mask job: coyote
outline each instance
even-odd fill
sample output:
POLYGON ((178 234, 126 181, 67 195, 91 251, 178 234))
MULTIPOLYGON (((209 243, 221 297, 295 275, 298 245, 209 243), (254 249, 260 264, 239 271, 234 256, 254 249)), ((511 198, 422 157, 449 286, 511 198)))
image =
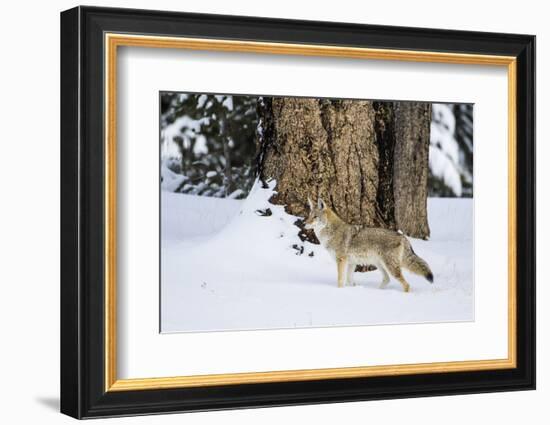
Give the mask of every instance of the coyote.
POLYGON ((313 230, 321 243, 336 260, 338 276, 338 287, 343 287, 346 283, 354 286, 353 279, 353 274, 357 265, 374 265, 381 271, 383 278, 379 288, 385 288, 390 280, 390 274, 400 282, 405 292, 409 292, 410 286, 405 279, 401 270, 405 268, 414 273, 424 277, 433 284, 433 275, 428 264, 421 258, 415 254, 408 239, 400 233, 382 228, 368 227, 347 224, 320 198, 316 207, 308 198, 310 213, 305 222, 305 228, 313 230))

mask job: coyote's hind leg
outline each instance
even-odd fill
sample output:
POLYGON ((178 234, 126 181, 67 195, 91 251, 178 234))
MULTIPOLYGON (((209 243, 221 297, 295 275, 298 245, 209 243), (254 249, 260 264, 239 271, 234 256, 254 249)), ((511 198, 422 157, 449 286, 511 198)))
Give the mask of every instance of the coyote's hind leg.
POLYGON ((338 282, 338 286, 339 288, 344 287, 345 282, 346 278, 346 273, 347 259, 344 257, 337 257, 337 262, 338 282))
POLYGON ((386 261, 384 264, 389 272, 400 282, 403 288, 404 292, 409 292, 410 288, 409 284, 405 279, 402 273, 400 266, 391 262, 392 261, 386 261))
POLYGON ((377 267, 379 269, 383 276, 383 278, 380 284, 380 289, 382 289, 386 287, 390 281, 390 278, 385 266, 381 264, 378 264, 377 267))
POLYGON ((354 273, 356 266, 354 263, 350 262, 348 262, 347 269, 347 284, 352 286, 356 286, 355 282, 354 281, 354 273))

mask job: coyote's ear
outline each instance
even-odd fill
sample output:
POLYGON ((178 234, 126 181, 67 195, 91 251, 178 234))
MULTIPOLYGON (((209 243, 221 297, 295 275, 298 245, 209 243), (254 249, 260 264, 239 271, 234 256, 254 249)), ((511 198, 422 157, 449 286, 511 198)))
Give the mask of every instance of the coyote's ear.
POLYGON ((310 210, 313 211, 314 209, 314 205, 310 198, 308 197, 307 199, 310 210))
POLYGON ((322 210, 324 210, 326 207, 326 205, 324 201, 320 198, 318 198, 318 208, 322 210))

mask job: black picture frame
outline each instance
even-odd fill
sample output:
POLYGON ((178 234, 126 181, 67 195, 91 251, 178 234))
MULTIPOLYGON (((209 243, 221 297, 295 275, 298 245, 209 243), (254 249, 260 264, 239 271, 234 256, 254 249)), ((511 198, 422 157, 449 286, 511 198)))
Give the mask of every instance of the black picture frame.
POLYGON ((76 418, 83 418, 321 403, 535 389, 535 37, 530 35, 489 33, 275 19, 88 7, 77 7, 61 13, 61 353, 61 412, 76 418), (104 262, 104 156, 104 36, 106 32, 290 43, 513 56, 517 59, 517 367, 512 369, 286 382, 113 392, 105 391, 104 262))

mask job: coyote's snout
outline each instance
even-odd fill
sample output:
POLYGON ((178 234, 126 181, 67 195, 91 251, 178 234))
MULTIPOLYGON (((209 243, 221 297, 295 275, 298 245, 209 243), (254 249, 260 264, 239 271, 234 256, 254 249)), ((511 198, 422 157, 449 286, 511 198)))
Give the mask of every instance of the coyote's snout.
POLYGON ((402 267, 424 277, 433 284, 433 275, 428 264, 421 258, 415 254, 408 239, 404 235, 391 230, 350 225, 341 220, 336 213, 321 200, 315 206, 308 198, 310 213, 304 224, 307 229, 313 229, 320 242, 336 260, 338 275, 338 287, 342 287, 347 283, 353 286, 353 274, 357 265, 374 265, 381 271, 383 278, 380 287, 385 287, 390 281, 390 274, 401 283, 405 292, 409 292, 410 286, 402 274, 402 267))

